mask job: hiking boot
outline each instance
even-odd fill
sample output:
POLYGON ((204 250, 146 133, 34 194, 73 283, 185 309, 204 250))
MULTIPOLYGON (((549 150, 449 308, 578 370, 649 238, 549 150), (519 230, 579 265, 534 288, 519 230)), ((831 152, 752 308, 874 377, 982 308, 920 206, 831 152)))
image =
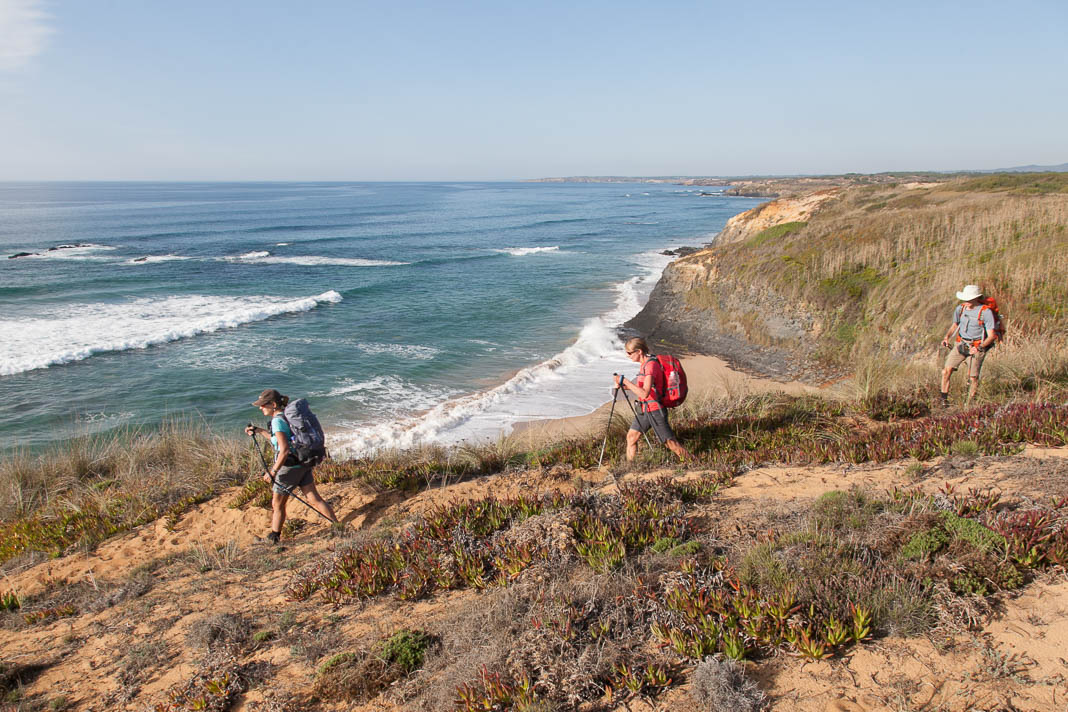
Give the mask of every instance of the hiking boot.
POLYGON ((265 542, 274 545, 278 545, 280 538, 280 533, 275 531, 271 531, 264 539, 265 542))

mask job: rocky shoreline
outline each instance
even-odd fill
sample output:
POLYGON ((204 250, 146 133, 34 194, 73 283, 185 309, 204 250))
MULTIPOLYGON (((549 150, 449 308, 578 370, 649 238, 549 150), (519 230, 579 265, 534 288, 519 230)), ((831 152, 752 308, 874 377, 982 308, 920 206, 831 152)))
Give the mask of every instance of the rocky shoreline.
MULTIPOLYGON (((800 343, 796 351, 772 346, 761 346, 750 343, 743 337, 721 329, 712 313, 688 308, 684 291, 678 289, 669 267, 652 293, 645 307, 634 317, 624 324, 624 330, 629 334, 642 334, 653 348, 674 352, 709 355, 722 359, 734 370, 780 381, 799 381, 810 384, 822 384, 836 379, 840 374, 817 366, 800 343)), ((798 341, 805 332, 798 328, 798 341)))

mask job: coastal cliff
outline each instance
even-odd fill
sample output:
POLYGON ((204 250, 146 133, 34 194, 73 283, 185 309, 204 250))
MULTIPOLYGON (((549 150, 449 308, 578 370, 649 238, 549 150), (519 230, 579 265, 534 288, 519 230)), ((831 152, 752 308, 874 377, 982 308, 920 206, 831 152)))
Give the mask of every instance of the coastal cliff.
POLYGON ((625 325, 667 348, 714 354, 743 369, 774 377, 824 383, 849 372, 857 360, 876 354, 903 362, 933 354, 951 318, 956 292, 965 284, 979 284, 997 300, 1010 328, 1009 337, 1051 333, 1068 299, 1068 178, 1032 175, 884 184, 826 189, 766 203, 732 218, 710 246, 668 265, 644 309, 625 325))
POLYGON ((767 285, 756 283, 743 284, 730 279, 730 267, 722 263, 720 245, 745 242, 778 227, 803 224, 839 191, 834 189, 765 203, 731 218, 709 247, 675 261, 667 267, 644 309, 625 325, 668 347, 717 355, 727 360, 735 367, 786 380, 820 381, 832 376, 832 372, 815 364, 810 342, 803 337, 822 328, 805 305, 793 303, 767 285))

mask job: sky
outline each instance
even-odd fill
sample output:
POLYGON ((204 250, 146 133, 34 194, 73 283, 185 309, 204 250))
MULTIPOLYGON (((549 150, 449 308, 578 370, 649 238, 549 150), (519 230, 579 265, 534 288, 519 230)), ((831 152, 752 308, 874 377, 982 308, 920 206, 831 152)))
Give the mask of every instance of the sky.
POLYGON ((499 180, 581 175, 739 175, 979 169, 1068 162, 1068 2, 1061 0, 998 2, 743 2, 650 0, 435 1, 277 0, 0 0, 0 180, 499 180))

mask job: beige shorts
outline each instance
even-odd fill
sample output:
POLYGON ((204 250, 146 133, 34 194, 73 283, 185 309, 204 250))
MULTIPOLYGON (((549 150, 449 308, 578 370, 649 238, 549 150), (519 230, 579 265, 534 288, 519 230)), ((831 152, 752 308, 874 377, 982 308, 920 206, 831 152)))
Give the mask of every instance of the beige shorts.
POLYGON ((955 344, 953 348, 948 354, 945 363, 945 368, 955 371, 965 360, 969 360, 969 376, 978 379, 987 352, 983 351, 973 355, 965 356, 959 353, 955 344))

